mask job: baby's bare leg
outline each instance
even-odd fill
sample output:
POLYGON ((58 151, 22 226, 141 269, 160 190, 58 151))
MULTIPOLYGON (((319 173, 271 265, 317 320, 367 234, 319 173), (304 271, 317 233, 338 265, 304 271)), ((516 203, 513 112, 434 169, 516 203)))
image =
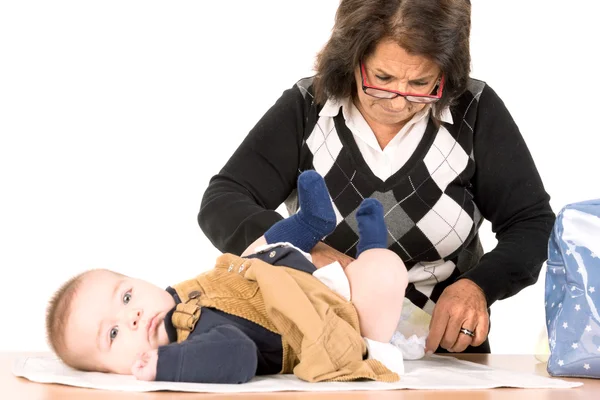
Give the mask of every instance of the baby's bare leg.
POLYGON ((345 268, 345 273, 350 283, 351 299, 358 313, 362 335, 369 339, 381 342, 389 342, 393 335, 401 316, 403 300, 408 281, 407 271, 403 262, 394 252, 386 249, 378 249, 374 248, 362 252, 359 257, 345 268))
POLYGON ((249 246, 246 249, 241 255, 241 257, 246 257, 250 255, 255 253, 255 249, 260 246, 266 245, 267 241, 264 235, 257 239, 249 246))
POLYGON ((359 232, 359 241, 357 247, 357 259, 345 268, 345 272, 350 283, 352 301, 357 309, 361 327, 361 332, 366 338, 380 342, 387 342, 391 339, 399 321, 401 315, 403 300, 408 280, 406 268, 400 257, 387 248, 388 231, 385 222, 385 217, 382 204, 374 198, 366 198, 361 204, 356 215, 359 232))

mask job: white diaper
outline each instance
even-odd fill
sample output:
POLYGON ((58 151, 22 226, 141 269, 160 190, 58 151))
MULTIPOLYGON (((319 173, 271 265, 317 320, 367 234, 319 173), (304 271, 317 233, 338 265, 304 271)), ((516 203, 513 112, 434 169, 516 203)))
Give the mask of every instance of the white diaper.
POLYGON ((364 338, 368 349, 368 354, 367 358, 379 361, 390 370, 400 375, 404 375, 404 369, 403 354, 400 348, 397 347, 391 343, 380 342, 364 338))
POLYGON ((427 337, 429 333, 429 325, 432 317, 429 314, 413 304, 409 299, 404 298, 401 316, 395 332, 390 342, 401 349, 405 359, 413 360, 422 358, 425 353, 425 345, 427 337))
POLYGON ((351 291, 349 282, 340 263, 336 261, 316 270, 313 275, 332 290, 340 295, 348 301, 351 301, 351 291))

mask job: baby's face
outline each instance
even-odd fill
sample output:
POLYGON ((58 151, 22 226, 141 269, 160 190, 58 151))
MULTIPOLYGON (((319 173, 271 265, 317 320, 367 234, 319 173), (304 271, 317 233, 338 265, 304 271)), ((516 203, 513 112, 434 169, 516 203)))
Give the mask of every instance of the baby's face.
POLYGON ((175 305, 173 298, 167 291, 145 281, 118 275, 109 271, 100 270, 88 273, 83 279, 73 300, 71 312, 67 321, 65 339, 70 353, 80 357, 85 357, 86 364, 95 370, 105 371, 123 374, 131 374, 131 368, 139 353, 150 350, 169 343, 164 324, 164 317, 175 305))

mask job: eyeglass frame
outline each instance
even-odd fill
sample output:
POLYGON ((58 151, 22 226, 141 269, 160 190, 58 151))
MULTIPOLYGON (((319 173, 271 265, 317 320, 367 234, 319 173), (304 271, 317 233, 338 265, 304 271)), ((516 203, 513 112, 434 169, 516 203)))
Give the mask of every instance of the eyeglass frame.
POLYGON ((403 92, 386 89, 370 85, 366 81, 366 71, 363 60, 360 64, 360 69, 362 88, 364 93, 369 96, 381 99, 394 99, 398 97, 404 97, 407 101, 422 104, 431 104, 440 100, 443 94, 443 90, 445 82, 445 77, 443 73, 436 84, 438 88, 436 95, 427 95, 403 92), (367 89, 372 89, 384 92, 396 94, 392 97, 382 97, 376 96, 367 92, 367 89), (424 99, 431 99, 431 101, 416 102, 407 98, 410 97, 414 97, 424 99))

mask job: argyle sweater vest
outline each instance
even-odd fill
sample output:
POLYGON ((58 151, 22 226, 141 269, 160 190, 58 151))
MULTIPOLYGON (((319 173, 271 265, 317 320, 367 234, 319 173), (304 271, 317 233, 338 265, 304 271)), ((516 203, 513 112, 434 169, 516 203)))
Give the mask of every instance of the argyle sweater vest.
POLYGON ((291 214, 298 210, 296 182, 301 171, 313 168, 325 178, 337 219, 336 230, 323 240, 339 251, 355 257, 358 238, 356 211, 363 198, 374 197, 383 204, 388 232, 388 247, 402 258, 408 269, 409 284, 406 295, 414 304, 430 313, 445 287, 461 278, 469 278, 484 290, 488 304, 512 295, 536 281, 547 254, 547 243, 555 217, 535 165, 517 126, 498 95, 482 81, 470 79, 466 91, 451 104, 452 124, 430 119, 422 139, 406 163, 384 182, 374 175, 362 156, 340 109, 336 116, 320 114, 323 107, 314 102, 312 78, 306 78, 287 90, 251 131, 219 173, 214 176, 204 194, 198 221, 206 235, 219 250, 239 254, 283 216, 275 211, 284 201, 291 214), (489 220, 499 244, 484 256, 477 230, 484 218, 489 220))
MULTIPOLYGON (((385 222, 388 228, 388 247, 400 256, 411 273, 409 277, 428 277, 432 279, 412 279, 405 296, 419 307, 430 313, 444 288, 463 272, 473 267, 483 254, 477 232, 482 219, 470 189, 475 167, 473 156, 473 133, 471 128, 477 109, 477 97, 483 88, 483 83, 472 80, 470 90, 473 96, 463 98, 453 114, 454 124, 440 124, 430 118, 422 141, 404 166, 385 181, 375 176, 363 159, 350 131, 346 126, 341 109, 336 118, 319 117, 317 108, 308 117, 302 151, 301 170, 314 169, 323 176, 328 187, 337 219, 337 229, 323 241, 354 258, 359 237, 356 213, 362 200, 369 197, 378 199, 384 207, 385 222)), ((292 213, 297 211, 297 199, 293 196, 285 202, 292 213)), ((308 96, 312 79, 298 82, 308 96)))

